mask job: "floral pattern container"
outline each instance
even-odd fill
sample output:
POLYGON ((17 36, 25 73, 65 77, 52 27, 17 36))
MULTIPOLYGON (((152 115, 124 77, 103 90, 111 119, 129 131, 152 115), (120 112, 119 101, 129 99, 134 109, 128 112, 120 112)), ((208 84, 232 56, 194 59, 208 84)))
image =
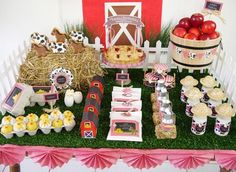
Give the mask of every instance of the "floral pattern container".
POLYGON ((209 107, 212 109, 212 115, 209 117, 215 118, 217 114, 216 110, 214 109, 219 105, 223 103, 221 102, 225 99, 225 95, 223 91, 219 88, 215 88, 207 92, 207 96, 209 97, 208 106, 209 107))
POLYGON ((186 95, 185 97, 185 92, 191 88, 197 85, 198 83, 198 81, 191 76, 186 76, 186 77, 180 80, 181 85, 182 83, 181 93, 180 100, 185 103, 186 103, 187 99, 186 95))
POLYGON ((231 120, 231 116, 232 118, 235 114, 235 111, 230 104, 226 103, 220 105, 215 108, 217 113, 217 115, 214 130, 215 134, 219 135, 220 136, 227 136, 230 130, 231 120))
POLYGON ((200 100, 203 96, 202 92, 196 87, 194 87, 185 92, 185 96, 187 97, 187 101, 186 105, 185 114, 190 117, 194 116, 193 115, 193 113, 191 111, 192 107, 198 104, 199 102, 200 104, 200 100))
POLYGON ((211 110, 207 105, 203 103, 198 103, 200 104, 195 105, 191 110, 193 114, 192 121, 191 129, 192 133, 194 133, 196 135, 203 135, 205 132, 207 124, 207 116, 211 115, 212 111, 211 110))
POLYGON ((203 94, 203 98, 200 100, 203 102, 208 102, 209 98, 207 94, 208 91, 212 89, 216 86, 218 85, 216 81, 212 76, 209 75, 205 77, 200 79, 200 84, 201 82, 202 86, 201 90, 203 94))

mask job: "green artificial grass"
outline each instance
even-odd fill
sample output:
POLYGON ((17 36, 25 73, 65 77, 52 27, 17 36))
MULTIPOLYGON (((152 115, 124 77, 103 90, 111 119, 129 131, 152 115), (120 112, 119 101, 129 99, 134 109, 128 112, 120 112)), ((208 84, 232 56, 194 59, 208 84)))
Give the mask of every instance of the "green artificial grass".
MULTIPOLYGON (((176 114, 177 135, 177 139, 168 139, 160 140, 156 138, 154 130, 154 125, 152 121, 152 106, 150 100, 150 94, 154 92, 154 88, 149 88, 144 86, 142 81, 143 79, 143 71, 139 69, 133 69, 129 71, 133 87, 142 87, 142 100, 143 104, 142 111, 142 130, 143 142, 108 141, 106 139, 109 129, 109 123, 110 121, 109 116, 111 101, 111 96, 112 88, 115 84, 115 74, 118 70, 108 70, 109 74, 105 78, 105 94, 102 103, 101 111, 99 117, 99 125, 97 137, 96 139, 84 139, 80 137, 80 132, 79 125, 81 120, 84 101, 80 105, 75 104, 72 108, 66 108, 63 101, 63 95, 59 95, 61 96, 60 102, 59 100, 56 105, 63 111, 67 109, 71 110, 76 116, 77 125, 71 132, 67 132, 63 129, 61 133, 56 133, 53 131, 48 135, 43 135, 40 130, 36 135, 31 137, 27 134, 21 138, 15 136, 11 139, 5 139, 1 134, 0 139, 0 144, 32 145, 33 146, 39 145, 59 147, 75 147, 104 148, 128 148, 151 149, 225 149, 230 149, 228 150, 236 149, 236 118, 232 120, 231 130, 228 136, 224 137, 217 136, 214 132, 214 127, 215 119, 208 118, 206 133, 201 136, 197 136, 191 133, 190 126, 191 128, 191 118, 187 117, 184 112, 186 105, 179 100, 181 86, 179 82, 181 78, 182 78, 189 74, 185 71, 179 74, 175 69, 170 73, 176 73, 176 88, 170 90, 170 98, 173 104, 173 109, 176 114)), ((43 107, 37 106, 26 108, 26 114, 31 112, 41 114, 43 107)), ((198 72, 191 74, 198 79, 205 76, 206 74, 201 74, 198 72)), ((84 96, 87 94, 85 91, 84 96)))

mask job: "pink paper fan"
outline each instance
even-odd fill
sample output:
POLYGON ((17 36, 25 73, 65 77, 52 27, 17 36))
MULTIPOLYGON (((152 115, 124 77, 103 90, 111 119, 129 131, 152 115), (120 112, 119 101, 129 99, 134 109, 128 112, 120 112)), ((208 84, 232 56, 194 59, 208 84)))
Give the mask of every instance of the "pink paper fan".
POLYGON ((120 159, 119 150, 109 149, 75 149, 74 153, 76 158, 82 162, 82 163, 88 167, 91 167, 95 169, 101 168, 99 169, 109 168, 114 164, 116 163, 117 159, 120 159))
POLYGON ((153 151, 145 150, 129 150, 125 151, 122 151, 121 156, 122 160, 128 164, 128 166, 133 166, 131 167, 141 169, 145 168, 147 169, 157 167, 155 166, 160 165, 167 159, 167 155, 163 154, 162 155, 160 151, 151 150, 153 151))
POLYGON ((189 154, 174 154, 168 155, 168 158, 171 164, 172 164, 176 167, 182 169, 189 169, 193 168, 194 169, 207 163, 212 159, 213 159, 213 155, 205 153, 206 154, 195 154, 190 152, 189 154))
POLYGON ((69 151, 65 149, 57 148, 43 147, 39 147, 37 148, 33 148, 26 152, 28 152, 28 156, 35 162, 39 163, 42 166, 47 166, 51 169, 53 169, 58 166, 61 167, 62 165, 66 163, 71 159, 72 155, 71 151, 69 151))
POLYGON ((10 165, 11 166, 17 164, 18 164, 23 160, 25 156, 25 152, 24 148, 20 147, 21 146, 9 145, 2 145, 4 146, 0 146, 0 164, 2 164, 6 166, 10 165))
POLYGON ((228 170, 236 170, 236 153, 235 151, 231 153, 215 153, 215 159, 218 164, 222 167, 228 170))

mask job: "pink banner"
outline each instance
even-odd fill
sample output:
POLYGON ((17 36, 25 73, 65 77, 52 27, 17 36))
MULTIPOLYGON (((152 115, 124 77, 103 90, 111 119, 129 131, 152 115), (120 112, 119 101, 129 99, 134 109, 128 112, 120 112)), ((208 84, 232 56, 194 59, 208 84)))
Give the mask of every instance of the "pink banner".
POLYGON ((232 150, 179 150, 157 149, 148 150, 136 149, 108 149, 104 148, 100 149, 82 148, 61 148, 38 146, 24 146, 6 145, 2 145, 0 148, 0 163, 6 166, 9 165, 19 164, 24 158, 26 154, 35 162, 40 164, 42 166, 46 166, 52 169, 63 166, 66 163, 74 156, 85 165, 88 167, 91 167, 95 169, 99 169, 109 168, 116 163, 119 158, 123 159, 124 162, 129 166, 140 169, 145 169, 154 168, 157 166, 162 164, 165 160, 169 160, 171 164, 178 168, 185 169, 189 169, 196 168, 203 165, 207 163, 211 160, 215 160, 220 166, 225 168, 228 170, 236 170, 236 151, 232 150))
POLYGON ((163 151, 159 150, 149 150, 127 149, 121 151, 121 159, 130 166, 134 168, 142 169, 146 169, 153 168, 157 166, 162 164, 167 158, 167 156, 163 151))
POLYGON ((12 145, 3 145, 1 146, 0 147, 0 164, 7 166, 9 165, 13 166, 11 165, 19 164, 22 160, 23 162, 23 160, 25 156, 25 151, 23 147, 12 145))
POLYGON ((215 155, 215 159, 218 164, 222 167, 228 170, 236 170, 236 151, 222 151, 220 152, 216 152, 215 155))
POLYGON ((61 148, 47 147, 37 146, 39 147, 28 147, 27 152, 28 152, 28 156, 35 162, 40 164, 42 166, 47 166, 51 169, 53 169, 56 167, 61 167, 71 159, 72 155, 71 151, 68 149, 61 148))
POLYGON ((168 156, 168 160, 169 160, 171 164, 178 168, 183 169, 194 169, 200 166, 202 166, 207 163, 212 159, 214 159, 214 155, 211 151, 185 150, 179 150, 177 151, 173 150, 175 151, 170 151, 168 156))
POLYGON ((119 149, 94 149, 86 148, 84 149, 74 149, 74 153, 75 157, 85 165, 88 167, 91 167, 95 169, 101 168, 99 169, 109 168, 114 164, 116 163, 117 159, 119 159, 120 158, 119 149))

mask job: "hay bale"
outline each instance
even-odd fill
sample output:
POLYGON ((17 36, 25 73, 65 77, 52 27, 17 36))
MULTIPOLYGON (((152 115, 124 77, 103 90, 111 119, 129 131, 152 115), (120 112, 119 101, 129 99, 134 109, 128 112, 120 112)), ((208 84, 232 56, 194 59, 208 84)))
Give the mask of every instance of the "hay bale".
POLYGON ((62 67, 71 71, 74 77, 71 88, 77 89, 75 88, 81 89, 88 86, 94 76, 97 75, 104 76, 105 70, 101 68, 100 63, 99 57, 99 53, 92 48, 86 46, 83 52, 76 54, 72 53, 75 51, 70 46, 65 54, 56 54, 50 53, 45 57, 38 57, 35 53, 31 51, 29 52, 25 61, 20 67, 19 77, 18 78, 18 82, 25 83, 31 85, 51 85, 50 80, 49 82, 49 77, 52 71, 56 68, 62 67))

